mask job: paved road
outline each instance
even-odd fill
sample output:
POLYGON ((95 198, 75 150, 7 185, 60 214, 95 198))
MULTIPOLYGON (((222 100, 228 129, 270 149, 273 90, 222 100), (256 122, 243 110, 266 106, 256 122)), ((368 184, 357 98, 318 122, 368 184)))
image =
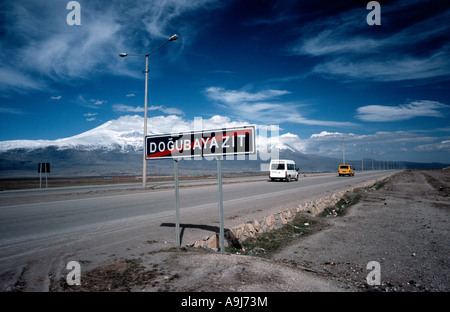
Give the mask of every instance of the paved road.
MULTIPOLYGON (((0 291, 13 281, 26 281, 27 289, 40 290, 47 290, 58 275, 64 274, 65 265, 71 260, 84 261, 87 266, 109 259, 118 258, 175 246, 175 202, 174 189, 167 183, 158 189, 144 190, 123 187, 110 189, 93 187, 53 189, 49 192, 32 190, 20 192, 0 192, 0 291)), ((345 189, 353 185, 377 178, 392 173, 387 171, 369 171, 350 177, 338 177, 334 174, 304 176, 297 182, 270 182, 265 178, 248 179, 243 183, 237 183, 236 179, 228 181, 223 186, 225 227, 231 227, 316 197, 345 189)), ((213 180, 201 186, 198 181, 194 183, 185 182, 180 189, 181 229, 182 243, 186 244, 202 238, 218 230, 219 223, 217 203, 218 198, 217 185, 213 180)))

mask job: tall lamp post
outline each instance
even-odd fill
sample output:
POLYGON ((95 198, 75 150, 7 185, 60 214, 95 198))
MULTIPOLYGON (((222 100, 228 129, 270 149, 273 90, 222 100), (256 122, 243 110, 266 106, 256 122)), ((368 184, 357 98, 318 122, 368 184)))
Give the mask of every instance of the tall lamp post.
POLYGON ((143 173, 142 180, 143 188, 146 188, 147 173, 146 172, 146 157, 145 138, 147 134, 147 105, 148 83, 148 59, 150 55, 169 42, 174 41, 178 39, 178 35, 174 34, 166 41, 154 50, 147 54, 135 54, 119 53, 119 57, 136 56, 145 56, 146 60, 146 66, 144 71, 145 75, 145 92, 144 115, 144 127, 143 150, 143 173))

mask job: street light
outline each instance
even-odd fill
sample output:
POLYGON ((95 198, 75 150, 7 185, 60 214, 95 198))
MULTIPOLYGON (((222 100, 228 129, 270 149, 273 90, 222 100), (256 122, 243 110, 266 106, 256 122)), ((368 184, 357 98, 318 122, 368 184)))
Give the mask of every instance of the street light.
POLYGON ((174 34, 166 41, 158 47, 149 53, 147 54, 135 54, 119 53, 120 58, 121 57, 134 56, 145 56, 146 60, 146 66, 144 71, 141 72, 145 73, 145 92, 144 115, 144 129, 143 150, 143 176, 142 178, 143 188, 146 188, 146 157, 145 138, 147 134, 147 105, 148 83, 148 59, 150 55, 166 44, 171 41, 174 41, 178 39, 178 35, 174 34))
POLYGON ((345 164, 345 149, 344 140, 344 136, 342 139, 342 145, 343 159, 342 164, 346 165, 345 164))
MULTIPOLYGON (((364 172, 364 150, 366 150, 368 149, 364 149, 363 146, 364 145, 358 145, 360 146, 361 152, 361 172, 364 172)), ((354 147, 358 146, 357 144, 353 144, 353 146, 356 146, 354 147)))

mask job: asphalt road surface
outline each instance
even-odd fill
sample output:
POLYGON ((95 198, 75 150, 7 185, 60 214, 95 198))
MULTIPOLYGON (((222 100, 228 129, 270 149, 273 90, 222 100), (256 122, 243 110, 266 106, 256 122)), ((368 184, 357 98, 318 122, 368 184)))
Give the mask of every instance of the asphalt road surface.
MULTIPOLYGON (((78 187, 0 192, 0 290, 12 290, 20 284, 27 284, 26 290, 47 291, 52 283, 63 274, 68 262, 73 260, 83 262, 83 268, 88 268, 108 259, 121 259, 130 256, 176 246, 175 227, 175 194, 170 182, 144 190, 131 186, 113 187, 78 187)), ((326 196, 355 185, 391 174, 391 171, 369 171, 350 177, 338 177, 335 173, 310 175, 291 182, 271 182, 265 177, 224 180, 223 190, 225 228, 232 227, 320 196, 326 196)), ((180 220, 182 245, 189 244, 219 230, 218 189, 215 180, 184 182, 180 188, 180 220)))

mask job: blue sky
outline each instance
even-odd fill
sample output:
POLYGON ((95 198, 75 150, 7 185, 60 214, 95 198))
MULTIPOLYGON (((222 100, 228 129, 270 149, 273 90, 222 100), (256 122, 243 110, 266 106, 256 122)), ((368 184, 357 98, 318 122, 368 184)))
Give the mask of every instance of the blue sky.
POLYGON ((366 18, 374 10, 365 8, 369 1, 219 1, 211 0, 189 1, 80 1, 80 25, 68 25, 67 16, 74 10, 66 8, 68 0, 32 1, 17 0, 3 2, 0 8, 0 44, 2 52, 0 67, 0 141, 26 139, 43 139, 52 140, 76 135, 126 115, 143 115, 145 58, 133 56, 121 58, 119 52, 145 54, 162 44, 173 34, 179 34, 179 40, 168 43, 149 57, 149 130, 152 131, 152 117, 175 115, 186 123, 199 116, 206 120, 218 115, 227 121, 280 126, 280 139, 304 153, 340 157, 343 137, 346 145, 347 157, 359 159, 361 148, 374 158, 428 162, 450 162, 450 1, 379 1, 381 25, 368 25, 366 18))

